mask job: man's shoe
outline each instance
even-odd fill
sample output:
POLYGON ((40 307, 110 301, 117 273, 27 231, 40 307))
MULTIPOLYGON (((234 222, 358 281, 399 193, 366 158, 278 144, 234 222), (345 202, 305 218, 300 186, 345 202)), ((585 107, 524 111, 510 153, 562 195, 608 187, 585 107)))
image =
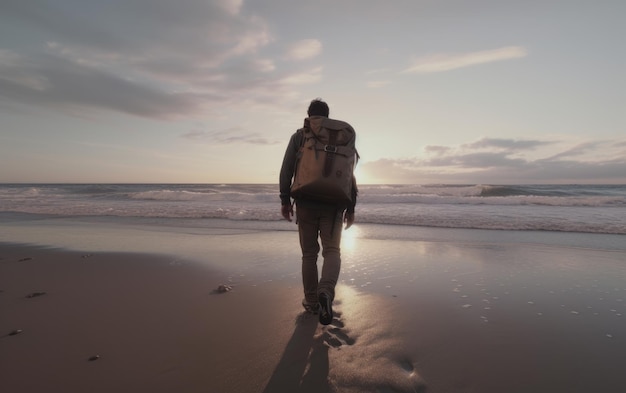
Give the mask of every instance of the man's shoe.
POLYGON ((302 306, 304 307, 305 311, 310 313, 317 314, 319 311, 320 306, 319 303, 310 303, 305 300, 307 299, 303 299, 302 302, 302 306))
POLYGON ((323 325, 329 325, 333 319, 332 302, 329 296, 325 293, 320 293, 319 296, 319 307, 320 305, 319 322, 323 325))

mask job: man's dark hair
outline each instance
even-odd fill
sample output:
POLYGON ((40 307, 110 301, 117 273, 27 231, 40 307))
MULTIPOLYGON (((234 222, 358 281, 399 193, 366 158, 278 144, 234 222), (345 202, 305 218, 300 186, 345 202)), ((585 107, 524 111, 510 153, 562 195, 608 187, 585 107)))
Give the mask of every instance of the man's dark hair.
POLYGON ((315 98, 317 99, 312 100, 308 109, 308 116, 321 116, 328 117, 329 115, 329 108, 327 104, 319 98, 315 98))

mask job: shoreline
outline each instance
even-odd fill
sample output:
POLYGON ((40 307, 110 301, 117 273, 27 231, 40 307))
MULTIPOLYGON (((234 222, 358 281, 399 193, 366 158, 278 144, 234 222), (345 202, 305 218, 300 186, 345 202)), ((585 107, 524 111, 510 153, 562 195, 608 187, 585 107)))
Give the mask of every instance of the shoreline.
MULTIPOLYGON (((63 216, 19 215, 0 223, 0 229, 3 235, 0 242, 19 243, 33 245, 46 245, 87 252, 95 250, 105 252, 113 251, 162 254, 202 261, 206 259, 206 250, 216 245, 214 239, 242 236, 255 233, 268 235, 279 234, 298 238, 296 224, 282 221, 243 221, 224 219, 197 219, 100 216, 63 216)), ((343 243, 350 242, 354 244, 371 240, 396 240, 445 243, 494 243, 540 245, 626 252, 626 235, 598 233, 548 231, 426 227, 407 225, 366 224, 357 222, 350 230, 343 233, 343 243)))
POLYGON ((626 378, 620 370, 626 356, 626 287, 623 283, 626 252, 559 245, 497 241, 480 232, 467 233, 463 240, 370 239, 355 232, 344 238, 342 271, 337 289, 336 318, 327 328, 302 314, 296 231, 213 230, 210 234, 92 226, 73 227, 70 222, 57 234, 44 225, 31 234, 83 244, 78 250, 0 242, 0 307, 3 311, 0 328, 0 381, 25 393, 45 390, 84 391, 286 392, 473 392, 557 392, 620 391, 626 389, 626 378), (212 293, 221 284, 233 285, 233 291, 221 294, 212 293), (6 335, 17 328, 24 332, 13 336, 6 335), (34 292, 47 293, 27 299, 34 292))

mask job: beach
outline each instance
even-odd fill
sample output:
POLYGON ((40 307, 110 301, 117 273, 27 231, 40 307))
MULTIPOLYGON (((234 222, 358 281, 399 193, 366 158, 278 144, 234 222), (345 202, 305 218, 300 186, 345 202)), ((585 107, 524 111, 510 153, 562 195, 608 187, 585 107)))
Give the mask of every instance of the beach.
POLYGON ((3 392, 78 391, 107 392, 416 392, 618 392, 626 390, 626 375, 621 371, 626 358, 626 256, 621 235, 399 227, 359 224, 344 233, 342 271, 335 304, 336 318, 330 326, 319 325, 315 317, 302 312, 297 234, 292 223, 284 230, 255 229, 250 226, 168 227, 87 219, 39 218, 35 220, 3 221, 0 251, 0 346, 0 381, 3 392), (225 292, 216 291, 221 284, 233 289, 225 292))

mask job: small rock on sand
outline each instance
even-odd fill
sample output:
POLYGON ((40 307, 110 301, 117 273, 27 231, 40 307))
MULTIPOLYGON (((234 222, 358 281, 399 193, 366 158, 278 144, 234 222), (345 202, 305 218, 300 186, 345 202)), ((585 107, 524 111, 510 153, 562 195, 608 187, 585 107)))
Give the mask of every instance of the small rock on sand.
POLYGON ((26 298, 32 298, 41 296, 46 295, 46 292, 42 291, 43 292, 33 292, 27 295, 26 298))
POLYGON ((228 292, 232 290, 232 287, 227 285, 221 284, 223 285, 219 285, 215 291, 214 289, 214 293, 224 293, 228 292))

